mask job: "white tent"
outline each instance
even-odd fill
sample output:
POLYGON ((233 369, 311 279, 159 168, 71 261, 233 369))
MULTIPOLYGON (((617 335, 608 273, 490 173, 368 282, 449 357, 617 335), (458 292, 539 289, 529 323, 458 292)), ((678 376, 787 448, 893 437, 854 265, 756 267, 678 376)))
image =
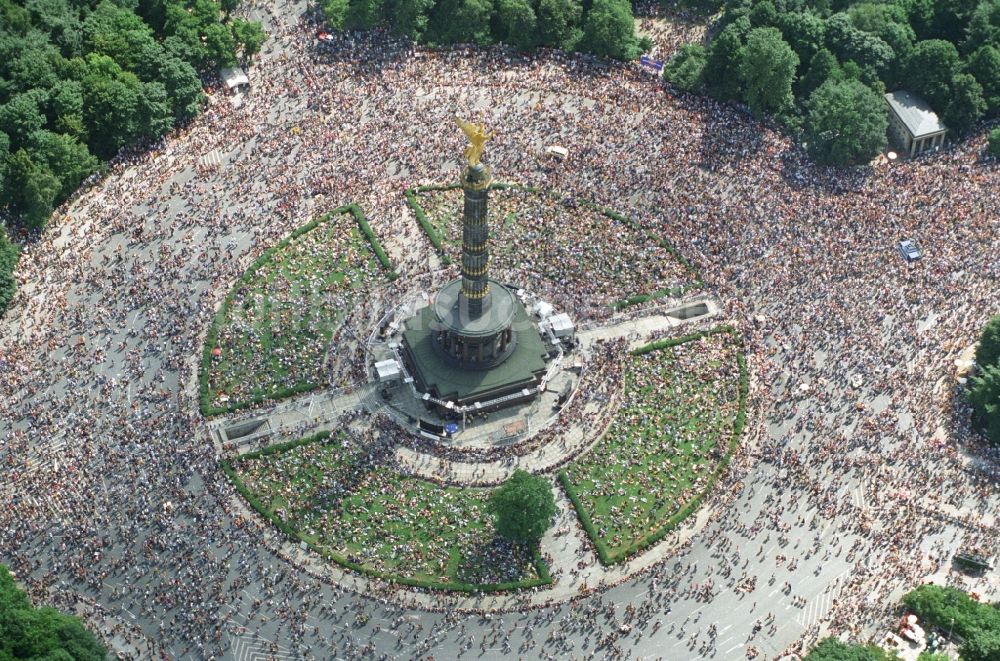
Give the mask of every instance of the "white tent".
POLYGON ((227 91, 232 92, 240 90, 241 88, 249 86, 249 80, 245 72, 239 67, 225 67, 220 69, 220 75, 226 87, 227 91))

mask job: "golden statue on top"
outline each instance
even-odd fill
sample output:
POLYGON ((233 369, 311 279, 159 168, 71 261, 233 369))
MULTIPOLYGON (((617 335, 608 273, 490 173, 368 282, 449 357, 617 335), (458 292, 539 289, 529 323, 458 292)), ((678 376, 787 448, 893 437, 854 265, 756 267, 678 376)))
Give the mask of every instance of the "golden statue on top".
POLYGON ((470 142, 464 153, 470 166, 474 166, 478 164, 483 151, 485 142, 494 136, 494 133, 487 134, 482 123, 477 126, 473 123, 462 120, 461 118, 455 117, 455 121, 465 134, 470 142))

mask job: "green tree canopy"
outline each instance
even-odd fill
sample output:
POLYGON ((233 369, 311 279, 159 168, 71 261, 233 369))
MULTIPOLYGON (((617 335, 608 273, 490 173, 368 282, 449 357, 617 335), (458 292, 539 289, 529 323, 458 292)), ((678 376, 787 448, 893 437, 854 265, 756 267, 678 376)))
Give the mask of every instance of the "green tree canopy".
POLYGON ((103 661, 108 653, 92 634, 85 629, 78 618, 66 615, 48 607, 32 608, 24 592, 18 589, 6 567, 0 565, 0 659, 72 659, 78 661, 103 661))
POLYGON ((514 542, 522 544, 535 544, 542 538, 556 512, 556 508, 551 486, 546 477, 534 476, 518 468, 503 485, 494 491, 490 498, 489 507, 495 518, 497 532, 502 536, 514 542))
POLYGON ((959 73, 953 77, 950 96, 944 110, 942 118, 944 122, 955 134, 960 135, 967 133, 986 111, 987 105, 983 97, 983 88, 971 74, 959 73))
POLYGON ((824 21, 815 14, 808 12, 787 12, 779 16, 777 25, 781 31, 784 38, 800 58, 800 63, 809 63, 819 50, 824 47, 825 27, 824 21))
POLYGON ((891 661, 894 657, 890 656, 885 650, 873 645, 852 645, 844 643, 833 637, 828 637, 821 641, 804 657, 802 661, 891 661))
POLYGON ((686 44, 667 62, 663 72, 664 78, 678 89, 689 92, 696 90, 701 86, 707 57, 704 47, 699 44, 686 44))
POLYGON ((580 0, 539 0, 537 13, 539 36, 540 43, 549 46, 562 48, 571 51, 576 49, 582 39, 583 33, 581 25, 583 13, 583 7, 580 0))
POLYGON ((711 43, 703 73, 704 79, 712 95, 724 100, 741 98, 742 90, 742 81, 738 74, 743 58, 743 45, 739 28, 735 22, 724 28, 718 36, 711 43))
POLYGON ((415 40, 420 40, 427 29, 428 23, 428 14, 434 4, 434 0, 387 0, 388 13, 392 18, 393 29, 398 34, 403 35, 415 40))
POLYGON ((805 124, 805 138, 809 152, 818 162, 836 165, 847 165, 867 162, 886 146, 886 133, 888 122, 884 101, 871 89, 857 80, 829 80, 813 92, 808 101, 808 113, 805 124))
POLYGON ((947 41, 935 39, 918 42, 906 63, 907 83, 913 90, 921 95, 936 109, 943 110, 949 99, 952 81, 959 62, 959 54, 954 45, 947 41))
POLYGON ((983 368, 991 366, 1000 365, 1000 313, 990 319, 985 325, 982 331, 975 353, 975 360, 978 367, 983 368))
POLYGON ((537 21, 535 13, 530 0, 497 0, 496 9, 496 19, 500 41, 510 44, 521 50, 529 50, 536 45, 536 29, 537 21))
POLYGON ((838 80, 841 76, 840 68, 835 56, 827 49, 823 48, 816 53, 810 62, 805 74, 798 82, 798 90, 801 95, 809 96, 819 87, 829 80, 838 80))
POLYGON ((13 274, 18 260, 19 252, 16 246, 10 242, 6 232, 0 227, 0 316, 5 311, 16 292, 16 281, 13 274))
POLYGON ((57 199, 68 197, 78 186, 82 180, 96 170, 99 164, 98 159, 90 154, 87 147, 68 135, 56 133, 43 129, 32 134, 27 150, 33 162, 46 168, 60 180, 60 187, 56 194, 57 199))
POLYGON ((989 111, 1000 109, 1000 50, 990 44, 981 47, 971 54, 967 62, 967 72, 973 75, 983 88, 983 95, 989 111))
POLYGON ((467 43, 488 44, 491 40, 490 30, 493 5, 491 0, 438 0, 431 13, 428 34, 430 40, 439 43, 467 43))
POLYGON ((960 648, 960 653, 962 661, 995 661, 1000 658, 1000 630, 983 630, 977 632, 966 639, 960 648))
POLYGON ((798 57, 788 44, 783 39, 779 30, 772 27, 754 28, 748 36, 739 70, 739 74, 743 84, 744 97, 751 111, 756 117, 785 110, 792 106, 794 99, 792 91, 792 85, 799 62, 798 57))
POLYGON ((260 50, 266 38, 262 25, 258 22, 245 20, 237 18, 231 20, 230 25, 233 38, 246 61, 252 60, 260 50))
POLYGON ((18 94, 0 108, 0 127, 9 136, 12 148, 16 148, 27 144, 29 137, 44 126, 47 121, 42 109, 48 97, 43 90, 33 90, 18 94))
POLYGON ((57 195, 61 188, 61 181, 43 164, 36 163, 25 149, 19 149, 8 158, 8 200, 24 214, 24 220, 29 227, 35 229, 42 227, 54 208, 57 195))
POLYGON ((188 120, 196 116, 205 102, 205 98, 198 75, 190 64, 179 58, 168 56, 160 63, 159 76, 165 86, 168 96, 171 101, 171 112, 177 120, 188 120))
POLYGON ((964 43, 965 52, 971 52, 985 45, 991 45, 1000 48, 1000 0, 981 0, 976 6, 970 17, 966 31, 967 36, 964 43))
POLYGON ((989 132, 988 138, 987 153, 994 158, 1000 158, 1000 128, 996 128, 989 132))
POLYGON ((638 56, 638 42, 634 33, 634 21, 629 0, 594 0, 584 20, 582 47, 593 54, 621 60, 630 60, 638 56))

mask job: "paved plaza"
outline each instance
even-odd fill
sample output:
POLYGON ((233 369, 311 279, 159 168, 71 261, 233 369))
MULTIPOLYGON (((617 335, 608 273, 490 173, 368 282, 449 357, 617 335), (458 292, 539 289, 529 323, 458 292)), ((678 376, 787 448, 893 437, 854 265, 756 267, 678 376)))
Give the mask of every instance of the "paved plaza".
MULTIPOLYGON (((528 58, 494 50, 427 52, 376 34, 345 36, 317 55, 302 1, 249 8, 271 34, 241 104, 219 95, 200 119, 139 157, 121 156, 105 179, 57 211, 43 237, 26 247, 19 269, 19 293, 0 323, 0 487, 0 556, 35 599, 79 613, 126 659, 558 658, 771 659, 829 632, 867 639, 891 628, 900 595, 926 580, 952 583, 998 600, 1000 581, 995 573, 974 579, 952 571, 951 556, 964 543, 999 551, 998 453, 979 446, 954 379, 954 363, 1000 306, 1000 170, 981 160, 982 136, 930 157, 843 172, 814 167, 788 140, 735 109, 705 99, 675 96, 647 73, 549 52, 528 58), (647 553, 604 570, 559 488, 560 515, 542 545, 564 568, 551 588, 488 597, 410 591, 321 564, 245 507, 219 468, 219 457, 342 423, 345 412, 371 409, 360 366, 344 370, 327 390, 217 420, 204 420, 198 409, 198 368, 207 328, 228 290, 259 254, 311 219, 349 202, 361 206, 401 276, 372 295, 372 310, 403 299, 406 286, 440 279, 441 264, 405 202, 407 187, 455 180, 462 137, 446 125, 457 111, 480 115, 496 133, 487 158, 511 180, 551 188, 619 210, 665 237, 702 270, 705 291, 744 338, 751 380, 746 433, 728 473, 696 515, 647 553), (228 442, 218 434, 232 421, 267 416, 271 431, 228 442), (918 240, 925 258, 906 265, 893 248, 902 237, 918 240), (565 144, 571 156, 563 166, 543 160, 544 145, 565 144)), ((427 465, 400 446, 398 464, 495 483, 518 465, 545 470, 556 460, 545 447, 512 463, 427 465)), ((616 236, 586 236, 590 259, 615 267, 616 236)), ((590 303, 570 290, 562 303, 580 320, 597 316, 590 303)), ((663 55, 682 41, 664 27, 655 30, 663 55)), ((651 304, 637 334, 661 332, 651 304)), ((360 316, 350 331, 360 338, 368 323, 360 316)), ((368 413, 353 413, 350 424, 364 424, 368 413)))

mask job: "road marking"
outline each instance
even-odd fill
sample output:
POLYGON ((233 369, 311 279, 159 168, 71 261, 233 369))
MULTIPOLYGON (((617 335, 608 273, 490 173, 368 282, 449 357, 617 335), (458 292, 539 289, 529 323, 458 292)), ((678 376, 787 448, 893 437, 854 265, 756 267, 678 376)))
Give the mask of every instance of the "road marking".
POLYGON ((741 648, 745 645, 741 643, 725 651, 725 654, 729 654, 731 652, 741 648))

